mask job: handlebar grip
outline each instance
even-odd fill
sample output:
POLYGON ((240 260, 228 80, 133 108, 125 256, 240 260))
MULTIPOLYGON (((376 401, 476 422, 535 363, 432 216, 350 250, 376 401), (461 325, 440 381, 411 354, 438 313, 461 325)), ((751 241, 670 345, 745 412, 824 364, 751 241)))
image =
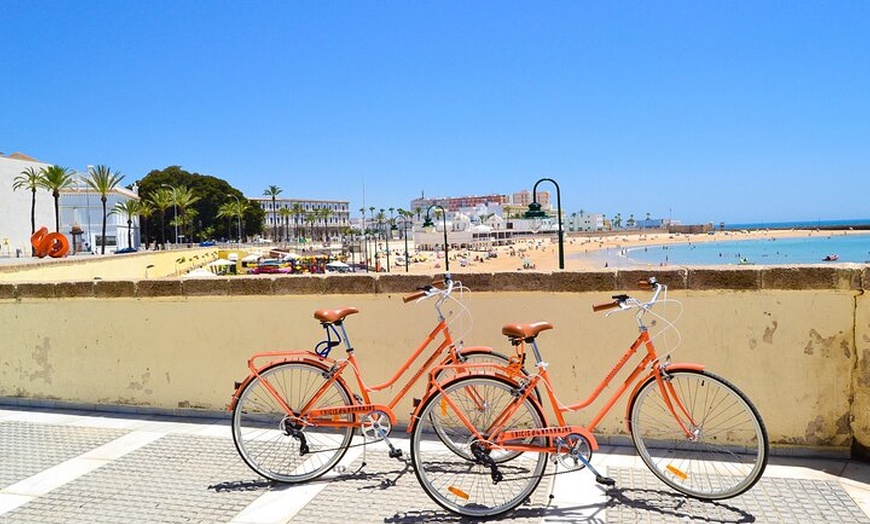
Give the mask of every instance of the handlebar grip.
POLYGON ((593 305, 592 308, 594 312, 611 309, 619 307, 619 301, 615 300, 614 301, 606 303, 593 305))
POLYGON ((406 303, 425 297, 428 294, 424 291, 420 291, 403 297, 403 301, 406 303))
POLYGON ((652 285, 648 280, 641 280, 637 283, 639 287, 645 289, 649 289, 653 286, 652 285))

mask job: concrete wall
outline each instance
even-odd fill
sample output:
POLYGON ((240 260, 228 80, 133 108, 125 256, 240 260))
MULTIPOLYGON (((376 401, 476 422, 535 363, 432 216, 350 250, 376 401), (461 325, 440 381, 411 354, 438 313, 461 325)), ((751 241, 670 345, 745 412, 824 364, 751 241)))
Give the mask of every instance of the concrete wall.
MULTIPOLYGON (((432 277, 395 275, 363 275, 252 277, 211 280, 107 280, 51 283, 0 282, 0 396, 9 399, 53 399, 75 403, 220 410, 229 402, 234 382, 246 376, 246 359, 255 351, 312 348, 324 333, 311 314, 318 308, 354 305, 362 310, 346 323, 369 385, 386 381, 436 322, 430 303, 404 304, 401 297, 432 277)), ((670 297, 682 302, 684 310, 677 324, 682 335, 671 360, 703 363, 741 388, 758 405, 773 441, 780 449, 818 447, 830 450, 866 449, 870 443, 870 304, 863 291, 870 280, 870 268, 858 265, 791 268, 751 268, 650 271, 464 274, 459 277, 472 291, 465 300, 473 318, 460 314, 453 333, 468 345, 490 345, 505 353, 512 350, 500 333, 503 323, 549 320, 557 327, 539 338, 563 403, 584 399, 637 334, 632 314, 592 314, 590 304, 607 301, 615 292, 649 293, 637 290, 636 281, 653 273, 670 286, 670 297)), ((622 434, 623 401, 599 429, 599 434, 622 434)), ((404 384, 401 379, 396 387, 374 397, 385 403, 404 384)), ((675 347, 676 338, 666 333, 658 341, 661 347, 675 347)), ((396 411, 400 419, 407 420, 411 405, 405 401, 396 411)), ((676 305, 661 307, 666 318, 675 318, 676 305)), ((573 421, 588 421, 592 410, 573 415, 573 421)))

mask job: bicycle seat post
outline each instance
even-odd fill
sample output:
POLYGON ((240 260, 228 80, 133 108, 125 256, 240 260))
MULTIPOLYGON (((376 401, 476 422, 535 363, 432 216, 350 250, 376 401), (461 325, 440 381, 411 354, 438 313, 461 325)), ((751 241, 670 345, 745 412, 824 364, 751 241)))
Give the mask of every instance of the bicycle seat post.
POLYGON ((343 322, 338 324, 341 331, 341 336, 343 339, 345 345, 346 351, 349 354, 353 353, 354 349, 350 342, 349 337, 347 333, 346 328, 343 322))

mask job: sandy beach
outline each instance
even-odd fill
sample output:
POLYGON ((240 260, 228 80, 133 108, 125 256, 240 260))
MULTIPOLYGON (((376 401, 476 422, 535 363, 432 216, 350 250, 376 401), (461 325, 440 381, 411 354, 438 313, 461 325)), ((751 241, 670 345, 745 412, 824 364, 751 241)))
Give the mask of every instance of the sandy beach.
MULTIPOLYGON (((17 259, 0 259, 0 282, 76 281, 98 279, 135 279, 180 276, 218 257, 216 249, 195 249, 165 252, 142 252, 130 255, 117 256, 113 255, 85 257, 79 262, 76 257, 60 260, 27 258, 17 259)), ((755 230, 751 231, 718 231, 711 234, 672 234, 665 232, 627 232, 600 234, 566 234, 564 242, 565 271, 596 271, 615 267, 617 253, 624 249, 641 246, 660 246, 720 241, 757 240, 801 237, 866 234, 866 231, 839 230, 755 230)), ((450 250, 450 273, 535 271, 546 272, 558 270, 558 244, 555 237, 542 236, 518 241, 511 245, 494 247, 495 258, 485 252, 450 250)), ((446 271, 442 253, 420 252, 421 258, 426 260, 410 263, 409 272, 415 274, 437 274, 446 271)), ((405 273, 404 263, 398 263, 403 250, 392 249, 392 272, 405 273)), ((633 267, 622 259, 620 267, 633 267)), ((387 261, 382 256, 381 265, 387 261)))
MULTIPOLYGON (((866 234, 866 231, 839 230, 793 230, 716 231, 711 234, 689 234, 660 232, 646 233, 638 231, 603 234, 566 235, 564 241, 565 271, 585 271, 605 269, 611 267, 608 263, 622 249, 643 246, 658 246, 722 241, 761 240, 804 237, 858 234, 866 234)), ((547 272, 558 270, 558 244, 555 237, 541 237, 533 239, 522 240, 511 246, 496 246, 497 258, 486 258, 483 253, 458 251, 450 253, 450 269, 452 273, 473 272, 494 272, 530 270, 547 272)), ((412 273, 430 273, 444 270, 443 259, 410 265, 412 273)), ((426 253, 430 258, 435 258, 434 254, 426 253)))

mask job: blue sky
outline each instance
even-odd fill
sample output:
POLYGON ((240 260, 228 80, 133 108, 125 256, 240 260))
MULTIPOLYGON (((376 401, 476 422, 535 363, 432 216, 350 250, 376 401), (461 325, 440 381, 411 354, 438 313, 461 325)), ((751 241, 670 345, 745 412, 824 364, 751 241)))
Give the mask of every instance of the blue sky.
POLYGON ((513 193, 546 176, 560 182, 564 210, 674 217, 688 223, 870 218, 870 2, 583 2, 309 2, 79 1, 3 0, 0 39, 3 73, 0 89, 0 152, 21 151, 39 159, 82 170, 89 164, 108 164, 131 181, 169 165, 222 178, 252 197, 271 185, 282 187, 284 196, 350 200, 352 210, 364 206, 406 208, 413 197, 513 193))

